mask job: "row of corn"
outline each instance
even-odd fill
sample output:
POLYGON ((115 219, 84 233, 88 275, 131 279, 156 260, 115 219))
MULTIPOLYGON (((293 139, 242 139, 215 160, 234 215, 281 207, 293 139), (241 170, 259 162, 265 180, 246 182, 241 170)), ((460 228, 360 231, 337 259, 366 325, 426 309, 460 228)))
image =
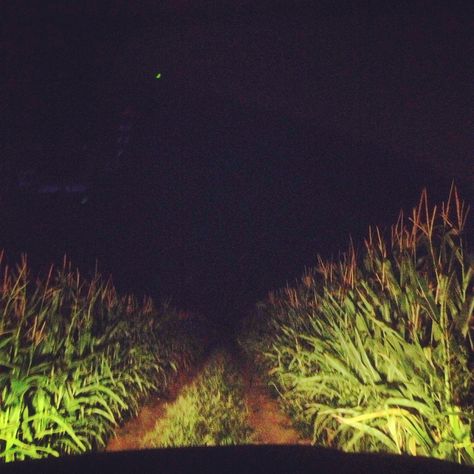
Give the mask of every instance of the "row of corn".
POLYGON ((318 265, 305 273, 297 285, 271 293, 244 322, 239 340, 242 347, 257 363, 297 426, 318 445, 350 451, 385 452, 433 457, 470 464, 474 462, 474 258, 467 250, 465 226, 469 209, 452 186, 447 202, 435 207, 429 206, 426 189, 408 219, 401 212, 397 223, 387 232, 371 228, 363 245, 357 251, 354 245, 336 261, 324 261, 318 257, 318 265))
POLYGON ((14 267, 8 266, 2 253, 0 257, 0 461, 10 461, 78 453, 103 449, 114 430, 123 419, 136 413, 143 398, 153 392, 158 393, 166 388, 169 379, 175 373, 191 366, 200 355, 204 346, 205 332, 197 319, 183 318, 170 307, 155 308, 151 300, 147 299, 139 303, 134 297, 118 295, 110 279, 106 282, 98 273, 86 280, 65 261, 61 269, 51 267, 49 273, 41 277, 32 277, 25 257, 14 267))

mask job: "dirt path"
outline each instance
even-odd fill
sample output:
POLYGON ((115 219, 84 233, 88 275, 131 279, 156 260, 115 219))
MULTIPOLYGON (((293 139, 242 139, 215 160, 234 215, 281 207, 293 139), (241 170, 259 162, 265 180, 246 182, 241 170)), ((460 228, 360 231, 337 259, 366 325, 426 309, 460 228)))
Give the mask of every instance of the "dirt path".
MULTIPOLYGON (((235 351, 231 351, 234 359, 241 372, 244 381, 246 401, 250 412, 249 423, 255 434, 255 444, 311 444, 309 439, 301 439, 297 431, 292 427, 290 418, 282 412, 277 401, 271 397, 268 389, 254 371, 250 363, 243 360, 235 351)), ((208 362, 207 358, 189 374, 183 374, 176 379, 169 389, 165 397, 149 399, 142 407, 137 417, 130 420, 117 430, 115 436, 111 438, 107 446, 106 452, 142 449, 141 444, 146 435, 154 429, 156 421, 166 415, 167 407, 175 401, 183 389, 192 383, 208 362)))
POLYGON ((241 361, 242 373, 244 379, 246 399, 250 412, 249 424, 255 430, 255 444, 298 444, 311 445, 310 439, 302 439, 299 434, 293 427, 289 416, 284 413, 275 399, 270 396, 269 389, 262 381, 249 362, 241 361))

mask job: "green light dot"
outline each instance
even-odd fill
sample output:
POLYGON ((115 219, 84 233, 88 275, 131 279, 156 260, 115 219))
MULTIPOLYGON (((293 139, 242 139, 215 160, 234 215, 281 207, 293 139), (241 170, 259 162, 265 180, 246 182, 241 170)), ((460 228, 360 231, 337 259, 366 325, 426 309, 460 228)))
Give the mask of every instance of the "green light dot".
POLYGON ((156 79, 160 79, 161 77, 161 73, 157 73, 155 77, 156 79))

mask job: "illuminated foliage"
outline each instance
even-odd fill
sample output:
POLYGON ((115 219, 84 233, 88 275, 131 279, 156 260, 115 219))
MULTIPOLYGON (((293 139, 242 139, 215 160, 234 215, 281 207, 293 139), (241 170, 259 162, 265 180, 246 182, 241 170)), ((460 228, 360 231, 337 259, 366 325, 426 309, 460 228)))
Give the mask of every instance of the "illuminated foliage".
POLYGON ((165 389, 169 378, 177 371, 190 366, 203 349, 203 338, 194 321, 179 321, 173 308, 165 307, 157 310, 149 299, 140 304, 131 296, 122 297, 117 294, 110 281, 103 281, 98 273, 89 281, 84 279, 65 262, 63 268, 55 271, 52 267, 45 279, 31 279, 25 257, 14 270, 3 264, 0 257, 1 279, 0 300, 0 460, 10 461, 88 451, 103 448, 119 422, 126 416, 136 413, 141 400, 151 392, 165 389))
POLYGON ((453 185, 446 204, 429 209, 426 190, 406 223, 403 212, 386 240, 379 229, 370 229, 361 259, 352 244, 338 262, 325 262, 320 259, 317 267, 304 275, 299 285, 270 294, 267 300, 259 304, 257 313, 245 322, 240 339, 241 346, 270 374, 269 383, 277 388, 283 405, 306 435, 313 435, 313 443, 350 451, 379 451, 429 456, 466 463, 474 463, 474 393, 473 358, 474 260, 466 251, 464 228, 468 211, 453 185))

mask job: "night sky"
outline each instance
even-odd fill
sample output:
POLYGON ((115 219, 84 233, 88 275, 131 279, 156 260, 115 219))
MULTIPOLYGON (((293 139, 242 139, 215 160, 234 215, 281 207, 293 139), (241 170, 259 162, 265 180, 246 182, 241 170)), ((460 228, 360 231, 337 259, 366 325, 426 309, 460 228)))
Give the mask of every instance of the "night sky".
POLYGON ((158 2, 34 2, 3 6, 1 49, 6 62, 6 73, 1 78, 1 215, 0 244, 13 256, 24 250, 39 268, 68 254, 84 273, 92 269, 97 258, 103 273, 111 272, 120 290, 171 299, 178 306, 234 321, 270 290, 293 282, 305 268, 315 265, 317 253, 327 258, 346 248, 350 234, 360 244, 369 224, 391 225, 401 207, 412 208, 425 185, 433 200, 445 199, 453 178, 469 203, 474 193, 472 56, 473 50, 473 2, 392 2, 391 8, 380 2, 292 2, 224 1, 210 8, 208 1, 168 1, 158 2), (87 201, 70 193, 41 194, 35 191, 43 184, 75 182, 88 185, 87 201), (132 125, 128 143, 118 159, 118 127, 128 120, 132 125), (17 190, 19 176, 29 172, 34 184, 27 192, 17 190))

